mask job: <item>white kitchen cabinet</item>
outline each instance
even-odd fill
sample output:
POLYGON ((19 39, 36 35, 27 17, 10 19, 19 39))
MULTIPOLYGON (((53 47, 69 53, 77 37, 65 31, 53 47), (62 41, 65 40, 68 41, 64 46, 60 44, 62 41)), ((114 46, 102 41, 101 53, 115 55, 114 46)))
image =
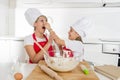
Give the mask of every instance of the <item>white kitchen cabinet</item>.
POLYGON ((96 64, 109 64, 116 65, 117 67, 118 63, 118 55, 113 54, 115 55, 112 54, 108 54, 102 53, 102 44, 86 44, 88 43, 84 44, 84 56, 85 60, 92 62, 96 64))
POLYGON ((104 6, 111 7, 118 7, 120 4, 119 5, 120 0, 17 0, 17 7, 27 7, 31 6, 38 7, 103 7, 101 6, 106 7, 104 6))
POLYGON ((107 44, 102 44, 102 52, 105 53, 120 54, 120 44, 111 44, 105 43, 107 44))
POLYGON ((9 45, 9 41, 7 40, 0 40, 0 62, 8 62, 10 59, 9 55, 10 57, 9 50, 10 52, 9 45))
POLYGON ((8 38, 6 39, 5 37, 4 39, 0 39, 0 46, 1 44, 0 49, 0 54, 1 52, 0 56, 1 54, 0 58, 0 62, 9 62, 19 60, 21 62, 26 62, 28 58, 28 57, 24 49, 23 43, 23 39, 19 39, 21 40, 17 39, 8 38))
POLYGON ((10 46, 9 44, 10 50, 10 52, 9 53, 13 59, 13 60, 17 59, 21 62, 25 62, 26 60, 26 55, 23 44, 23 40, 9 40, 10 46))

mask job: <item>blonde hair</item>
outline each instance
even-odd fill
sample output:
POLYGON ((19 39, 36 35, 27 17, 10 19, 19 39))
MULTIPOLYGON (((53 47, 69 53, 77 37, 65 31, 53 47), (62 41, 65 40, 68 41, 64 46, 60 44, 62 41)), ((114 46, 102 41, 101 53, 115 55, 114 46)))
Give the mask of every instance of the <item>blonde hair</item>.
POLYGON ((81 41, 83 44, 83 41, 81 37, 81 36, 78 37, 74 40, 81 41))

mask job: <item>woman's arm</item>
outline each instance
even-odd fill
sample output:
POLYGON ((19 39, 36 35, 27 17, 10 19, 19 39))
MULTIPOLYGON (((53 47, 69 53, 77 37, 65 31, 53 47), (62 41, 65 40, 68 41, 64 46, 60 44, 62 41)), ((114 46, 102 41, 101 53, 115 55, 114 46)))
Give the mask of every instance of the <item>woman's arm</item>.
POLYGON ((38 54, 40 53, 36 54, 36 52, 34 50, 33 45, 29 45, 25 46, 25 49, 30 59, 33 63, 37 63, 39 60, 43 59, 43 58, 42 54, 38 54), (37 58, 36 59, 36 57, 37 57, 37 58))
MULTIPOLYGON (((44 53, 41 49, 37 54, 34 50, 33 45, 29 45, 25 46, 25 49, 30 59, 33 63, 37 63, 41 60, 43 59, 43 55, 44 53)), ((49 51, 48 50, 50 46, 50 42, 48 40, 48 44, 47 42, 46 45, 43 47, 45 51, 49 51)))
MULTIPOLYGON (((33 63, 38 63, 40 59, 41 61, 43 59, 43 55, 44 53, 41 49, 37 54, 34 50, 33 45, 27 45, 26 44, 25 49, 29 57, 33 63)), ((52 42, 52 40, 51 35, 48 41, 44 47, 43 47, 46 52, 47 52, 52 42)))

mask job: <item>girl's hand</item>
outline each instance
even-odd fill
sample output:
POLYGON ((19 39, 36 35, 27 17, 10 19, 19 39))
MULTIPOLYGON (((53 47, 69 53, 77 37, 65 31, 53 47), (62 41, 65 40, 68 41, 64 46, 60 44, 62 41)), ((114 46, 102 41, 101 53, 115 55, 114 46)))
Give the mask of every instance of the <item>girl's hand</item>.
POLYGON ((46 23, 45 21, 44 26, 49 32, 51 29, 51 27, 49 23, 47 21, 46 23))

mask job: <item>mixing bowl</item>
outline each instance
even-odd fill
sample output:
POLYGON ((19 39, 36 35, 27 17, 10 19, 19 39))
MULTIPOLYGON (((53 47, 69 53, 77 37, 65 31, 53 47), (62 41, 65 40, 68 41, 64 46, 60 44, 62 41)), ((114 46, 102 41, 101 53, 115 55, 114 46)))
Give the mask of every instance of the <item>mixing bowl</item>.
MULTIPOLYGON (((71 57, 70 58, 68 54, 67 56, 65 52, 64 55, 60 56, 61 55, 57 56, 47 58, 49 57, 45 55, 44 54, 44 58, 47 65, 52 69, 56 71, 63 72, 65 72, 73 70, 75 67, 76 69, 76 67, 79 63, 81 59, 82 55, 81 53, 74 51, 72 51, 73 56, 71 57), (52 63, 51 61, 52 59, 52 63), (66 57, 65 58, 65 56, 66 56, 66 57)), ((60 53, 56 53, 54 54, 58 54, 60 53)))

